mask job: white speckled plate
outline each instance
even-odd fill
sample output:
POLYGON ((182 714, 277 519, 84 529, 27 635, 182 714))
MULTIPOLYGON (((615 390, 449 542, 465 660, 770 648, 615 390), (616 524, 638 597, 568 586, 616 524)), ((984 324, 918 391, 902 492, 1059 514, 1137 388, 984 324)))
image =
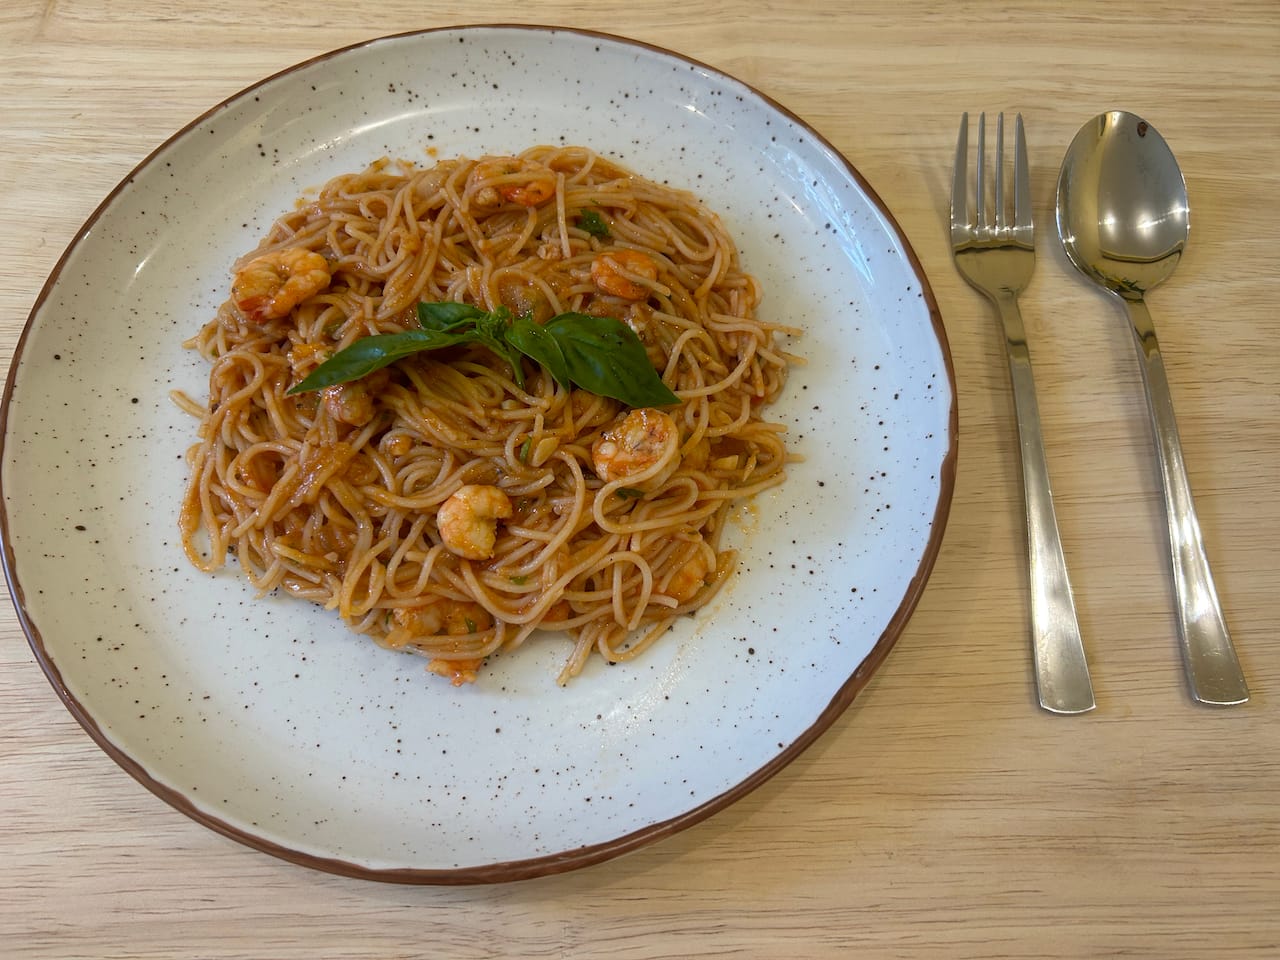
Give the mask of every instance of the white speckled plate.
POLYGON ((919 597, 939 546, 953 488, 957 438, 953 371, 938 311, 917 260, 886 209, 849 163, 803 122, 749 87, 695 61, 615 37, 544 28, 492 25, 388 37, 319 57, 257 84, 201 117, 156 150, 100 205, 60 261, 28 320, 3 397, 2 471, 4 559, 11 592, 36 656, 63 701, 96 741, 133 776, 186 815, 251 846, 320 869, 384 880, 446 883, 509 880, 589 865, 677 831, 734 801, 784 766, 831 724, 887 654, 919 597), (235 570, 209 578, 186 565, 175 522, 195 424, 168 399, 173 387, 204 397, 205 366, 181 346, 226 296, 229 266, 301 192, 378 158, 511 152, 539 142, 585 143, 652 177, 694 190, 721 213, 767 293, 763 313, 808 329, 792 348, 806 356, 777 411, 803 460, 783 487, 760 498, 734 528, 743 564, 717 602, 632 665, 592 667, 565 689, 553 681, 565 647, 551 639, 498 659, 478 685, 457 689, 424 674, 420 659, 390 653, 351 635, 330 615, 289 597, 258 600, 235 570))

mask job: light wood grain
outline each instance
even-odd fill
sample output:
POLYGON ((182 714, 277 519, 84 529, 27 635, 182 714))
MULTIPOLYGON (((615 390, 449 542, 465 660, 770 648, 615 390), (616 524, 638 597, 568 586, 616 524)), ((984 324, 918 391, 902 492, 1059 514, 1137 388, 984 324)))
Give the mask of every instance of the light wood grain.
POLYGON ((0 347, 6 367, 32 303, 66 243, 104 195, 154 147, 196 115, 257 79, 325 50, 385 33, 462 22, 542 22, 605 30, 662 45, 741 77, 809 121, 859 167, 901 223, 927 271, 950 335, 959 390, 961 465, 945 544, 926 594, 896 649, 847 714, 799 760, 742 802, 672 839, 587 871, 504 886, 454 889, 390 887, 313 873, 241 847, 190 822, 140 787, 94 747, 48 687, 10 610, 0 616, 0 954, 27 957, 679 958, 684 957, 1262 958, 1280 956, 1280 651, 1277 467, 1280 459, 1280 7, 1275 3, 844 3, 795 0, 663 5, 612 2, 487 3, 478 12, 428 0, 333 5, 233 0, 8 0, 0 11, 0 347), (1158 485, 1133 347, 1117 308, 1078 280, 1051 241, 1053 183, 1064 146, 1085 118, 1115 106, 1141 113, 1158 126, 1183 163, 1193 202, 1193 240, 1175 278, 1152 296, 1202 527, 1254 700, 1242 709, 1210 711, 1189 702, 1179 665, 1158 485), (961 110, 1020 110, 1027 121, 1041 257, 1024 303, 1058 509, 1100 705, 1087 717, 1055 718, 1035 709, 1030 681, 1021 503, 1011 402, 995 318, 952 269, 944 226, 951 150, 961 110))

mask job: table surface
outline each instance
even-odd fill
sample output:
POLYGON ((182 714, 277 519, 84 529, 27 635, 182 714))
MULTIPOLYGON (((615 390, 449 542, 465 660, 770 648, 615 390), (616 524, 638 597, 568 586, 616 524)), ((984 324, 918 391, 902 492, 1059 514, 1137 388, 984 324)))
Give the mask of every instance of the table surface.
POLYGON ((959 394, 960 466, 945 540, 927 589, 894 650, 848 711, 804 755, 744 799, 690 829, 617 860, 567 874, 492 887, 404 887, 318 874, 236 844, 180 815, 131 779, 90 741, 44 679, 11 608, 0 613, 0 937, 20 957, 812 957, 858 955, 880 957, 1266 957, 1280 955, 1280 619, 1275 562, 1280 516, 1275 480, 1280 449, 1280 215, 1280 8, 1274 2, 1160 5, 1109 2, 974 4, 720 0, 681 7, 612 2, 487 3, 477 17, 433 0, 299 6, 268 0, 10 0, 0 14, 0 192, 11 225, 0 237, 0 356, 7 366, 34 299, 64 247, 104 195, 158 144, 198 114, 258 79, 333 47, 394 32, 465 22, 540 22, 607 31, 666 47, 739 77, 811 123, 863 173, 904 228, 931 282, 950 340, 959 394), (1211 710, 1189 699, 1179 659, 1164 514, 1136 355, 1119 308, 1079 280, 1043 228, 1035 277, 1023 299, 1062 534, 1096 686, 1098 709, 1080 717, 1053 716, 1035 708, 1030 672, 1025 548, 1014 419, 1002 338, 990 308, 953 270, 945 226, 951 157, 961 111, 1020 111, 1027 120, 1036 222, 1049 226, 1057 165, 1075 129, 1093 114, 1121 106, 1152 120, 1176 150, 1191 191, 1195 233, 1176 277, 1151 296, 1201 523, 1226 613, 1254 696, 1246 706, 1211 710))

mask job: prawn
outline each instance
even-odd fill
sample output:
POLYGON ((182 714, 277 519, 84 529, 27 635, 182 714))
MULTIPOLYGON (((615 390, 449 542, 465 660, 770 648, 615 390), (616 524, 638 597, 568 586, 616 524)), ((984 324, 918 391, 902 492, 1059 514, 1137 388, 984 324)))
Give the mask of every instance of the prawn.
POLYGON ((437 513, 437 524, 444 546, 453 554, 466 559, 486 560, 493 556, 496 540, 497 521, 508 519, 513 515, 513 506, 509 497, 495 485, 463 485, 441 505, 437 513))
POLYGON ((477 682, 479 670, 485 662, 483 658, 469 658, 454 660, 439 658, 434 658, 427 663, 427 671, 450 680, 453 686, 460 687, 465 684, 477 682))
POLYGON ((513 157, 486 157, 477 162, 468 178, 470 187, 476 188, 474 200, 478 206, 489 208, 499 206, 505 201, 528 207, 535 207, 554 196, 556 189, 556 177, 554 171, 540 163, 513 157))
POLYGON ((606 482, 626 481, 626 485, 645 492, 655 489, 667 480, 679 465, 680 436, 678 427, 670 415, 652 408, 643 408, 630 411, 603 433, 592 446, 592 458, 596 475, 606 482))
POLYGON ((355 426, 364 426, 374 418, 376 412, 375 397, 389 381, 389 375, 383 370, 378 371, 362 380, 330 385, 320 391, 326 411, 333 420, 355 426))
POLYGON ((250 261, 236 273, 231 287, 232 301, 248 321, 260 324, 285 316, 301 302, 327 288, 331 281, 330 268, 325 258, 316 252, 294 247, 269 252, 250 261))
POLYGON ((644 300, 650 292, 649 287, 640 281, 656 282, 658 275, 658 265, 653 258, 642 252, 628 248, 618 248, 597 254, 592 261, 590 272, 591 279, 598 289, 607 294, 629 300, 644 300))
MULTIPOLYGON (((392 616, 398 627, 419 638, 443 635, 460 636, 479 632, 491 628, 494 622, 492 615, 478 603, 447 598, 436 598, 427 603, 409 608, 397 608, 392 616)), ((427 671, 451 679, 453 686, 476 682, 484 658, 470 658, 456 659, 432 658, 427 665, 427 671)))
POLYGON ((715 553, 706 542, 699 537, 695 548, 690 557, 670 574, 661 592, 682 604, 691 601, 708 583, 716 568, 715 553))
POLYGON ((513 314, 527 316, 536 323, 543 324, 552 318, 555 312, 546 294, 539 286, 522 276, 514 274, 501 274, 495 285, 500 303, 511 310, 513 314))
POLYGON ((288 351, 288 359, 295 383, 300 381, 316 367, 330 356, 332 350, 328 345, 304 343, 299 342, 292 345, 288 351))
POLYGON ((461 636, 489 629, 493 624, 493 616, 481 605, 473 601, 465 601, 442 597, 436 597, 420 605, 395 609, 392 616, 396 626, 419 638, 439 636, 461 636))

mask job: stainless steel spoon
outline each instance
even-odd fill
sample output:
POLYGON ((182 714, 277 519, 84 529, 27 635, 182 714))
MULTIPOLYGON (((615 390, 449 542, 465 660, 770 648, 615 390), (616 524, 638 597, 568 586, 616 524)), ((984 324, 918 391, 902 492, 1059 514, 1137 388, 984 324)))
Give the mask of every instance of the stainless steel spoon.
POLYGON ((1189 207, 1184 179, 1169 146, 1152 126, 1133 114, 1114 110, 1100 115, 1082 126, 1065 155, 1057 186, 1057 227, 1068 258, 1086 276, 1122 300, 1128 312, 1140 358, 1164 491, 1184 660, 1192 695, 1201 702, 1222 705, 1247 702, 1249 692, 1228 632, 1211 575, 1183 459, 1167 378, 1151 316, 1143 295, 1171 275, 1182 254, 1189 232, 1189 207))

